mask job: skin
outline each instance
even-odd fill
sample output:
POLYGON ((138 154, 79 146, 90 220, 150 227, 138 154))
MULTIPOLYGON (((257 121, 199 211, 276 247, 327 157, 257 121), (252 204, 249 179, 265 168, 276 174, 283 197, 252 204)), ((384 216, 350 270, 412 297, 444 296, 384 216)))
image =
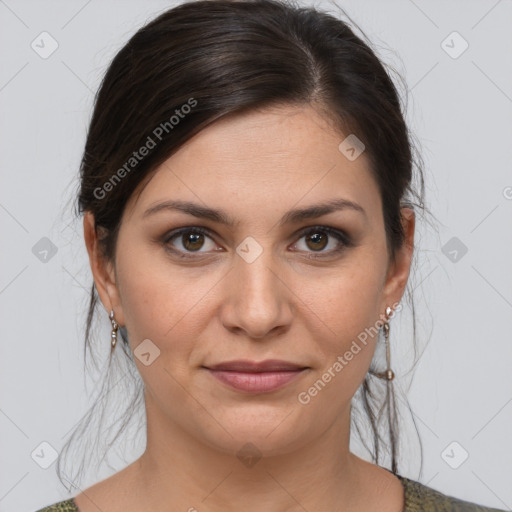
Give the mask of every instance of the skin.
POLYGON ((75 499, 81 511, 218 511, 235 510, 277 512, 335 510, 400 512, 403 507, 403 488, 399 480, 389 472, 350 453, 350 401, 366 375, 374 353, 377 337, 370 336, 360 352, 306 405, 299 403, 298 394, 309 389, 350 346, 360 333, 384 317, 385 308, 399 303, 407 282, 413 250, 415 216, 411 209, 401 210, 406 239, 393 264, 387 251, 381 197, 365 154, 350 162, 337 148, 344 137, 312 107, 283 106, 224 118, 199 133, 157 169, 137 199, 133 193, 122 217, 115 262, 103 261, 99 254, 92 213, 84 216, 84 235, 97 290, 107 313, 113 308, 117 322, 127 328, 132 350, 148 338, 161 352, 149 366, 134 358, 145 385, 147 444, 145 453, 127 468, 83 491, 75 499), (266 360, 271 358, 284 359, 311 368, 282 389, 267 394, 247 395, 226 386, 201 367, 236 359, 266 360), (281 227, 278 222, 287 211, 336 198, 347 198, 362 206, 367 215, 348 209, 281 227), (171 198, 223 210, 238 222, 233 228, 181 212, 164 210, 143 219, 145 210, 171 198), (333 235, 317 244, 299 231, 317 224, 346 231, 354 243, 333 254, 339 243, 333 235), (186 237, 162 240, 171 230, 183 227, 205 227, 211 232, 187 250, 186 237), (235 252, 248 235, 256 240, 263 252, 250 264, 235 252), (250 441, 262 456, 251 468, 241 462, 236 453, 250 441), (166 250, 166 246, 193 256, 187 261, 166 250), (315 260, 307 257, 317 254, 327 255, 315 260))

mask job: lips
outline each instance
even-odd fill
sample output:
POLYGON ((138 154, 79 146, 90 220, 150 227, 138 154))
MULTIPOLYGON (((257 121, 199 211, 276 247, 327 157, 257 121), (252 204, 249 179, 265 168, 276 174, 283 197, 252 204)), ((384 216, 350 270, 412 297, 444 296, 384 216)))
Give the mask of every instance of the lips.
POLYGON ((211 375, 230 387, 239 391, 250 393, 266 393, 278 390, 297 378, 309 368, 296 363, 278 360, 268 360, 260 362, 245 360, 232 361, 225 362, 207 367, 211 375))
POLYGON ((270 372, 293 371, 304 369, 308 367, 302 365, 281 360, 272 359, 259 362, 247 360, 238 360, 220 363, 215 365, 211 365, 206 368, 213 370, 232 371, 236 372, 249 373, 270 372))

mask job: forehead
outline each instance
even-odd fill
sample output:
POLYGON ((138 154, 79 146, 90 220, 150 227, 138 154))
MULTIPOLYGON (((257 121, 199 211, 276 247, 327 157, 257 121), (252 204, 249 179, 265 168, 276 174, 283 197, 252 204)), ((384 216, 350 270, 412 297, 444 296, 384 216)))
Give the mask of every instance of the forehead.
POLYGON ((158 202, 173 199, 187 200, 236 212, 234 216, 243 209, 249 214, 256 214, 264 207, 266 211, 283 211, 287 206, 312 204, 321 200, 341 197, 359 203, 371 215, 379 213, 380 197, 377 185, 370 171, 369 161, 364 152, 354 160, 349 160, 338 148, 347 135, 334 129, 331 123, 311 107, 284 106, 228 116, 214 123, 194 136, 156 170, 136 201, 127 206, 130 215, 142 216, 145 210, 158 202))

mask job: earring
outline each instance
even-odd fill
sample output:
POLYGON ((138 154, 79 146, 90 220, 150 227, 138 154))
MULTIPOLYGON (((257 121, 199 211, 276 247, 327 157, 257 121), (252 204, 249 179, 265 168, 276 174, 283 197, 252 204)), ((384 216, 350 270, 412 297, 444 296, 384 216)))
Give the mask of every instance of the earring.
POLYGON ((114 318, 114 312, 112 309, 109 315, 109 320, 110 318, 112 326, 111 337, 111 345, 113 351, 115 347, 117 342, 117 337, 118 325, 114 318))
POLYGON ((390 347, 389 338, 390 328, 388 320, 392 312, 392 308, 388 306, 386 309, 386 317, 387 317, 386 321, 383 325, 384 332, 385 338, 386 350, 386 354, 387 368, 385 372, 379 376, 384 377, 389 381, 392 381, 394 378, 394 373, 391 369, 390 364, 390 347))

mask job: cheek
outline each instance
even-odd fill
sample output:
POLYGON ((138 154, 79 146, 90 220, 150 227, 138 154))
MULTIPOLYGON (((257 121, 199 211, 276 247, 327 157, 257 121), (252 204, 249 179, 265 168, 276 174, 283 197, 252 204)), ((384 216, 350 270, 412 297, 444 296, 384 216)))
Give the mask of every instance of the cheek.
POLYGON ((118 275, 120 282, 121 301, 124 315, 133 348, 144 339, 149 338, 161 348, 186 349, 187 340, 197 338, 196 334, 204 327, 201 322, 201 318, 205 320, 204 315, 199 314, 208 302, 208 296, 217 279, 210 276, 199 268, 185 270, 172 263, 159 251, 154 249, 124 255, 118 262, 118 275))
POLYGON ((324 414, 326 404, 339 413, 352 398, 366 376, 373 357, 377 340, 378 328, 372 328, 378 318, 379 292, 379 274, 366 271, 362 273, 356 272, 340 276, 321 291, 317 289, 308 296, 310 325, 306 328, 313 332, 313 324, 320 325, 320 330, 314 335, 313 346, 322 367, 306 383, 301 396, 311 400, 313 416, 324 414))
POLYGON ((307 329, 313 332, 313 325, 320 325, 320 329, 314 336, 314 346, 317 351, 318 359, 322 361, 322 368, 308 384, 312 386, 311 393, 318 393, 319 400, 315 400, 319 414, 321 410, 321 404, 331 403, 341 407, 350 400, 364 379, 372 360, 378 337, 378 326, 374 326, 379 317, 383 275, 385 271, 385 261, 376 257, 377 252, 370 249, 366 251, 360 251, 357 258, 347 260, 346 264, 327 279, 322 279, 322 286, 309 286, 307 296, 303 292, 302 297, 308 306, 308 317, 312 320, 307 329))
POLYGON ((339 340, 347 341, 347 337, 352 337, 356 336, 367 327, 374 324, 379 317, 382 288, 382 278, 384 270, 377 261, 371 261, 361 258, 355 263, 342 268, 328 279, 322 279, 322 287, 307 286, 301 293, 301 299, 318 317, 325 324, 326 330, 337 336, 339 340))

